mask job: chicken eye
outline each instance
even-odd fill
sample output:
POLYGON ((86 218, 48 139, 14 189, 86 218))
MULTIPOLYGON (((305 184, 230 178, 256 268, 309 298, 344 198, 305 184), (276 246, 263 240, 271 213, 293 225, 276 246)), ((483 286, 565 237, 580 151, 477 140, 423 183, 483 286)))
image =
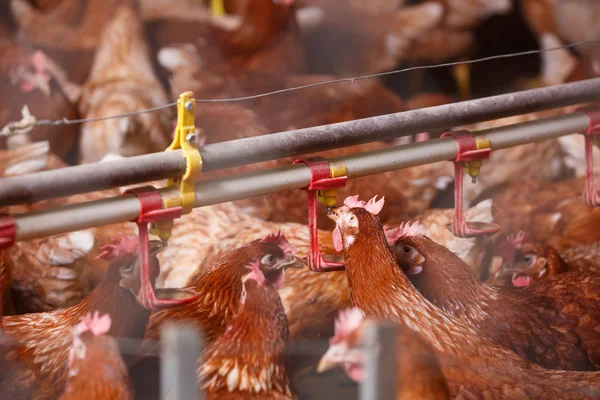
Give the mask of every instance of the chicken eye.
POLYGON ((274 264, 276 260, 274 255, 270 254, 263 256, 262 262, 265 264, 270 265, 274 264))
POLYGON ((350 220, 352 222, 354 222, 356 220, 356 216, 355 215, 351 215, 350 220))
POLYGON ((532 255, 527 255, 523 257, 523 261, 528 264, 529 264, 533 262, 534 258, 532 255))
POLYGON ((402 253, 406 254, 407 255, 412 253, 413 249, 411 246, 406 245, 402 245, 401 248, 402 253))
POLYGON ((133 268, 133 266, 135 262, 131 262, 127 264, 123 269, 123 271, 128 272, 132 270, 133 268))

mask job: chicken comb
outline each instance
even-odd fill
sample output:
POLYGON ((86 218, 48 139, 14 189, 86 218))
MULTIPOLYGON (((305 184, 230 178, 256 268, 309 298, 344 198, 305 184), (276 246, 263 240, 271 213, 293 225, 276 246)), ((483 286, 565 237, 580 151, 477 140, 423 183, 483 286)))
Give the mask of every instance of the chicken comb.
POLYGON ((242 282, 245 282, 250 279, 255 280, 260 284, 263 285, 266 281, 266 279, 263 273, 260 269, 260 265, 258 261, 254 260, 255 261, 251 261, 248 265, 244 266, 251 271, 250 273, 246 275, 242 278, 242 282))
POLYGON ((411 225, 410 221, 403 222, 396 228, 392 229, 386 226, 384 227, 385 235, 387 240, 390 245, 394 245, 399 238, 404 237, 420 237, 426 235, 426 227, 418 221, 416 221, 411 225))
POLYGON ((358 195, 352 196, 347 197, 344 201, 344 205, 350 208, 363 208, 369 212, 374 215, 378 215, 383 207, 385 197, 382 197, 380 200, 376 201, 377 195, 372 198, 367 202, 359 200, 359 196, 358 195))
POLYGON ((508 235, 505 242, 500 245, 498 252, 501 258, 505 261, 513 261, 514 257, 516 251, 521 248, 526 241, 526 233, 520 230, 516 236, 512 234, 508 235))
POLYGON ((129 236, 124 234, 125 233, 120 232, 121 238, 119 239, 111 239, 113 244, 103 246, 99 249, 103 252, 97 256, 96 259, 103 259, 109 262, 122 255, 136 252, 138 244, 138 237, 134 235, 129 236))
POLYGON ((94 314, 89 313, 82 317, 79 323, 75 327, 74 331, 76 335, 80 335, 85 332, 89 332, 96 336, 102 335, 108 333, 110 329, 111 325, 111 318, 109 314, 107 314, 100 316, 99 312, 95 310, 94 314))
POLYGON ((290 254, 295 255, 297 251, 296 247, 288 241, 282 232, 279 229, 276 234, 270 234, 261 241, 261 243, 273 243, 277 245, 285 254, 290 254))
POLYGON ((364 319, 364 313, 358 306, 340 311, 334 323, 334 336, 330 340, 330 344, 333 344, 341 342, 347 339, 350 334, 359 327, 364 319))
POLYGON ((38 50, 33 53, 32 58, 32 64, 35 70, 36 74, 42 74, 44 73, 46 69, 47 61, 46 56, 42 51, 38 50))

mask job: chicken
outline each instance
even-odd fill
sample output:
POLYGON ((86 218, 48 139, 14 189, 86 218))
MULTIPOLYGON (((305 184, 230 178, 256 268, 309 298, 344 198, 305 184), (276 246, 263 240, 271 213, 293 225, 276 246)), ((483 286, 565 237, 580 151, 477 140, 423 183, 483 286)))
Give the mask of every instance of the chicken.
MULTIPOLYGON (((56 120, 65 118, 74 119, 78 116, 76 107, 64 91, 69 89, 59 77, 60 71, 49 66, 54 63, 46 54, 40 51, 34 51, 19 44, 8 41, 0 41, 0 48, 0 103, 0 128, 11 122, 21 120, 22 106, 27 105, 32 114, 38 119, 56 120)), ((37 141, 45 140, 49 142, 53 152, 60 156, 65 156, 74 145, 77 130, 75 126, 54 127, 50 126, 36 126, 28 133, 32 140, 37 141)), ((0 137, 0 148, 6 148, 5 137, 0 137)))
POLYGON ((382 209, 382 202, 360 202, 355 199, 350 204, 333 208, 331 216, 337 226, 336 248, 343 249, 347 276, 353 305, 362 309, 367 318, 381 318, 402 324, 414 330, 427 340, 437 353, 444 374, 448 382, 452 397, 501 399, 528 398, 549 398, 578 399, 600 396, 600 376, 595 372, 567 371, 548 371, 525 360, 488 337, 478 332, 457 318, 446 314, 424 298, 398 267, 394 253, 386 242, 386 237, 382 226, 375 214, 382 209))
POLYGON ((572 370, 596 370, 599 364, 594 348, 588 337, 589 331, 595 328, 586 318, 594 314, 595 290, 600 285, 599 276, 578 274, 561 275, 560 286, 580 286, 577 296, 569 298, 570 303, 565 303, 566 299, 553 299, 551 294, 534 295, 527 291, 517 291, 489 286, 481 282, 459 258, 447 249, 433 242, 421 232, 399 237, 392 248, 399 264, 415 287, 429 300, 448 314, 457 317, 482 333, 511 349, 523 357, 546 368, 572 370), (580 318, 570 319, 571 313, 568 308, 577 308, 580 318), (518 326, 518 333, 513 329, 518 326))
MULTIPOLYGON (((415 332, 404 326, 397 326, 396 338, 397 386, 395 400, 421 399, 425 400, 442 399, 450 399, 448 386, 433 348, 415 332)), ((318 372, 322 372, 337 366, 344 368, 349 377, 359 383, 364 379, 363 364, 365 353, 361 346, 366 328, 376 321, 365 319, 361 310, 357 308, 343 310, 336 319, 335 334, 330 340, 330 347, 319 363, 318 372)))
MULTIPOLYGON (((137 298, 140 287, 140 268, 137 252, 123 252, 132 250, 132 239, 128 238, 119 243, 120 255, 113 259, 107 276, 84 301, 74 306, 63 310, 41 313, 4 317, 2 321, 6 335, 17 344, 16 348, 8 350, 0 359, 0 367, 9 366, 13 363, 19 362, 27 368, 27 375, 19 378, 34 388, 34 398, 45 399, 55 399, 64 388, 68 377, 68 356, 72 341, 70 330, 77 321, 89 312, 97 311, 111 316, 112 322, 109 332, 111 336, 138 338, 142 338, 151 312, 142 307, 137 298)), ((163 248, 160 241, 152 241, 149 256, 151 267, 151 275, 156 277, 160 269, 156 255, 163 248)), ((0 387, 0 391, 9 389, 13 382, 4 382, 0 387)))
POLYGON ((69 374, 65 388, 59 400, 73 400, 82 398, 120 400, 133 400, 134 396, 129 386, 128 373, 120 353, 118 344, 114 338, 107 335, 112 323, 109 313, 100 317, 99 313, 89 314, 83 317, 81 321, 73 328, 71 345, 68 362, 69 374))
POLYGON ((199 295, 197 299, 183 307, 164 310, 153 313, 145 335, 146 339, 158 339, 160 326, 167 321, 174 321, 191 320, 198 324, 204 335, 205 340, 210 343, 223 333, 227 323, 236 311, 237 301, 242 291, 241 278, 248 271, 246 267, 250 262, 258 260, 262 271, 270 282, 277 285, 285 278, 285 269, 290 268, 300 268, 305 265, 299 258, 295 257, 296 248, 288 242, 284 235, 280 233, 271 234, 262 240, 256 240, 229 252, 213 266, 205 272, 200 274, 191 285, 199 295))
MULTIPOLYGON (((79 106, 83 118, 99 118, 147 109, 168 104, 167 97, 159 81, 155 78, 146 43, 144 42, 142 22, 136 12, 126 5, 122 5, 117 10, 113 19, 104 31, 97 51, 90 77, 84 85, 79 106)), ((170 143, 172 130, 170 109, 163 109, 151 113, 101 121, 84 123, 81 128, 80 157, 82 162, 93 162, 99 160, 108 153, 120 154, 124 156, 133 156, 153 152, 163 151, 170 143)))
POLYGON ((296 398, 292 393, 284 361, 285 342, 289 335, 286 317, 276 286, 262 273, 260 264, 256 261, 247 266, 250 272, 242 278, 242 291, 238 309, 227 325, 224 333, 207 347, 198 366, 198 377, 208 400, 227 399, 275 399, 279 400, 296 398))
MULTIPOLYGON (((301 268, 305 263, 294 256, 296 250, 279 231, 276 235, 271 233, 263 239, 254 240, 243 246, 235 245, 231 251, 210 261, 210 266, 200 272, 189 284, 199 295, 195 300, 178 309, 172 308, 158 311, 153 313, 147 328, 140 358, 133 369, 132 376, 136 385, 136 392, 146 399, 154 390, 147 383, 158 371, 157 360, 150 355, 153 343, 159 339, 161 326, 168 322, 191 321, 199 327, 206 343, 212 343, 224 333, 228 324, 236 312, 243 286, 241 278, 249 272, 247 267, 251 262, 258 261, 261 269, 269 281, 278 286, 283 282, 288 268, 301 268)), ((184 252, 174 254, 173 237, 168 247, 169 253, 163 255, 163 260, 167 261, 166 267, 169 268, 167 259, 179 265, 182 260, 189 261, 184 252)), ((192 257, 196 269, 199 262, 207 263, 207 259, 192 257)))
MULTIPOLYGON (((440 244, 447 248, 451 251, 468 265, 476 276, 481 276, 484 272, 484 268, 485 260, 488 255, 491 243, 491 239, 485 236, 481 236, 472 238, 458 238, 447 228, 452 222, 454 215, 454 210, 450 209, 429 209, 414 218, 422 223, 427 229, 428 237, 436 243, 440 244)), ((472 207, 465 210, 464 214, 466 220, 475 222, 494 223, 493 212, 493 202, 489 199, 483 201, 472 207)), ((399 225, 401 221, 393 221, 387 222, 387 227, 399 225)))
POLYGON ((494 217, 496 222, 502 227, 502 232, 506 233, 522 231, 527 232, 529 241, 546 243, 561 252, 570 248, 593 243, 600 240, 600 232, 593 228, 600 217, 600 210, 586 206, 579 197, 583 189, 584 184, 582 179, 571 179, 553 183, 547 183, 534 179, 516 182, 493 197, 496 210, 494 217))
POLYGON ((561 255, 553 247, 537 242, 526 242, 515 247, 514 251, 508 253, 502 261, 501 268, 495 275, 492 284, 499 286, 529 286, 540 279, 568 272, 574 272, 595 273, 600 272, 600 266, 595 259, 597 252, 598 244, 576 247, 567 250, 561 255))
POLYGON ((365 6, 356 2, 349 6, 348 2, 326 2, 320 1, 318 5, 312 5, 298 11, 296 18, 305 38, 309 68, 312 72, 337 75, 345 77, 364 75, 386 71, 393 69, 409 56, 413 43, 421 36, 425 35, 440 22, 444 11, 442 5, 434 1, 428 1, 421 4, 399 8, 395 2, 389 2, 389 5, 364 12, 365 6))

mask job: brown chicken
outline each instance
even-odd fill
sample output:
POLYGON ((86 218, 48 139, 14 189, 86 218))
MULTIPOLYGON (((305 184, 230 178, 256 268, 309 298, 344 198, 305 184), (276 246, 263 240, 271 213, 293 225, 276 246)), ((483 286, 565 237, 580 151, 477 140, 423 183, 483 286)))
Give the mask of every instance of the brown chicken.
MULTIPOLYGON (((167 97, 159 81, 155 78, 147 47, 143 35, 143 25, 136 11, 126 5, 122 5, 118 8, 114 17, 103 33, 95 58, 91 74, 84 86, 79 105, 82 116, 86 118, 99 118, 147 109, 168 104, 167 97)), ((163 109, 155 112, 95 122, 85 122, 81 128, 80 157, 83 162, 93 162, 99 160, 108 153, 120 154, 124 156, 132 156, 162 151, 170 144, 172 129, 172 109, 163 109)))
MULTIPOLYGON (((484 274, 485 267, 489 256, 491 243, 491 238, 485 236, 481 236, 472 238, 458 238, 448 229, 448 225, 452 223, 454 213, 454 209, 429 209, 414 218, 422 223, 427 228, 427 236, 432 240, 448 249, 462 260, 469 266, 476 276, 480 276, 484 274)), ((464 210, 464 215, 466 220, 475 222, 490 223, 494 223, 493 212, 493 202, 489 199, 483 201, 472 207, 464 210)), ((395 219, 386 223, 386 228, 400 225, 401 221, 395 219)))
POLYGON ((84 398, 102 400, 133 400, 134 396, 130 387, 127 370, 120 353, 117 341, 108 335, 112 322, 109 314, 101 316, 97 312, 93 315, 88 313, 73 329, 71 346, 68 361, 69 374, 64 391, 58 400, 75 400, 84 398))
MULTIPOLYGON (((395 400, 421 399, 425 400, 442 399, 450 399, 449 389, 438 360, 433 348, 414 331, 399 324, 396 335, 397 385, 395 400)), ((321 359, 318 366, 318 372, 322 372, 337 366, 343 367, 350 378, 359 383, 364 379, 363 362, 365 351, 361 346, 365 329, 376 321, 365 319, 361 310, 357 308, 343 310, 336 321, 334 336, 330 340, 330 346, 327 352, 321 359)))
MULTIPOLYGON (((0 41, 0 48, 0 115, 0 129, 10 122, 21 120, 22 106, 27 105, 31 113, 39 120, 45 119, 56 120, 64 118, 73 119, 77 117, 77 110, 65 92, 64 82, 59 78, 60 71, 49 66, 54 64, 45 53, 33 50, 9 41, 0 41)), ((27 134, 35 141, 48 140, 54 153, 60 156, 65 156, 74 145, 77 127, 73 126, 54 127, 50 126, 36 126, 27 134)), ((6 148, 6 138, 2 135, 0 139, 0 148, 6 148)))
POLYGON ((198 324, 202 330, 205 340, 210 343, 223 333, 227 323, 234 313, 237 307, 237 301, 242 291, 241 278, 249 271, 246 267, 250 262, 258 260, 262 271, 270 282, 278 286, 285 278, 285 269, 290 268, 301 268, 305 263, 295 256, 296 248, 289 243, 282 233, 268 235, 264 240, 255 240, 243 246, 229 252, 212 267, 199 275, 190 285, 199 295, 198 299, 184 307, 164 310, 153 313, 145 335, 146 339, 158 339, 160 326, 167 321, 176 321, 191 320, 198 324))
POLYGON ((597 258, 598 250, 598 242, 591 245, 570 248, 560 255, 553 247, 537 242, 526 242, 520 245, 515 246, 514 250, 505 254, 502 260, 501 268, 492 279, 491 283, 500 286, 514 286, 518 287, 529 286, 538 281, 549 276, 554 276, 567 272, 574 272, 595 273, 600 272, 600 265, 597 258))
POLYGON ((363 202, 361 206, 346 205, 332 209, 331 218, 335 220, 339 230, 338 243, 344 250, 346 270, 353 304, 363 310, 367 318, 382 318, 403 324, 419 333, 430 343, 437 353, 453 397, 501 399, 528 398, 547 398, 580 399, 600 396, 600 377, 597 372, 565 371, 548 371, 525 360, 483 334, 479 333, 457 318, 446 314, 424 298, 398 267, 395 256, 387 243, 383 228, 376 216, 371 213, 374 207, 363 202))
POLYGON ((290 337, 284 310, 277 289, 263 273, 258 262, 250 262, 248 274, 242 278, 242 290, 238 308, 228 324, 223 334, 209 345, 198 364, 198 377, 201 381, 208 400, 225 399, 229 400, 244 399, 271 399, 280 400, 297 398, 292 393, 284 361, 285 341, 290 337))
MULTIPOLYGON (((4 331, 8 337, 16 343, 16 347, 5 352, 0 360, 0 368, 10 369, 13 364, 19 363, 26 367, 26 374, 19 378, 20 386, 29 385, 33 390, 34 398, 46 399, 55 399, 64 388, 68 377, 68 356, 72 341, 70 330, 77 321, 89 312, 96 311, 111 315, 112 323, 109 332, 111 336, 138 338, 142 338, 151 312, 141 306, 137 298, 140 287, 140 268, 137 252, 122 254, 113 260, 107 276, 94 290, 87 299, 70 308, 52 312, 3 317, 4 331)), ((162 248, 161 242, 153 241, 150 245, 150 255, 151 273, 155 278, 160 270, 156 255, 162 248)), ((0 386, 0 390, 8 390, 6 396, 10 398, 11 385, 16 382, 4 382, 0 386)), ((3 372, 0 376, 7 376, 3 372)))
POLYGON ((430 301, 448 314, 457 317, 482 333, 511 349, 521 356, 546 368, 570 370, 589 370, 598 369, 600 359, 595 355, 595 342, 589 333, 595 329, 595 322, 591 322, 589 317, 595 313, 596 292, 600 287, 600 276, 580 274, 569 274, 558 277, 559 286, 578 287, 577 293, 567 298, 561 297, 559 290, 544 293, 540 296, 525 290, 514 290, 493 287, 480 282, 464 262, 446 248, 435 243, 425 236, 423 231, 410 233, 417 227, 405 229, 392 247, 398 263, 415 287, 430 301))

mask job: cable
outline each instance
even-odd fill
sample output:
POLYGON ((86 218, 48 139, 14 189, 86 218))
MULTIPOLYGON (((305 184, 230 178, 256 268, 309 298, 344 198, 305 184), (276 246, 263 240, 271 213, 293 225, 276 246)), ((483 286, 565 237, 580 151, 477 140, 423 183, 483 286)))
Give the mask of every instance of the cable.
MULTIPOLYGON (((474 64, 492 60, 540 54, 548 52, 577 47, 600 42, 600 38, 573 43, 553 48, 532 50, 513 53, 490 56, 472 60, 443 63, 411 67, 373 74, 355 77, 337 79, 310 84, 242 97, 221 99, 196 99, 196 102, 207 103, 218 103, 246 101, 299 90, 345 82, 352 82, 360 80, 370 79, 402 73, 418 70, 423 70, 467 64, 474 64)), ((171 107, 176 106, 178 102, 174 102, 148 109, 110 116, 69 120, 65 118, 61 120, 52 121, 48 120, 40 120, 30 124, 28 126, 42 125, 49 126, 57 126, 101 121, 138 115, 157 111, 171 107)), ((9 123, 7 126, 10 131, 13 123, 9 123)))

